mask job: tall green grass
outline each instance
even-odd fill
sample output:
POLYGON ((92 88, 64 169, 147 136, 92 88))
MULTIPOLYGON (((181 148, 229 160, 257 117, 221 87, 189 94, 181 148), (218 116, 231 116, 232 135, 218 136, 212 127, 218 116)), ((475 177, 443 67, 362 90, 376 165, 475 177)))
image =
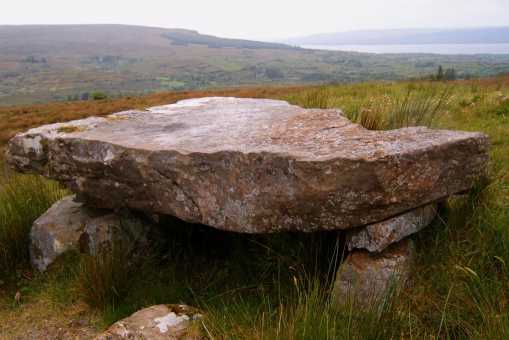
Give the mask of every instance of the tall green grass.
POLYGON ((298 104, 302 107, 306 108, 327 109, 329 106, 329 101, 330 95, 329 91, 327 87, 320 87, 303 93, 300 99, 298 104))
POLYGON ((406 326, 406 320, 405 315, 400 314, 397 309, 397 297, 385 299, 376 305, 366 306, 361 309, 348 304, 340 308, 330 299, 328 291, 329 284, 314 277, 303 282, 295 278, 291 293, 272 301, 268 295, 263 296, 256 302, 250 301, 240 297, 235 301, 207 309, 211 312, 206 316, 205 327, 212 338, 223 339, 352 339, 385 339, 398 338, 406 326))
POLYGON ((28 248, 29 244, 29 234, 33 221, 46 211, 53 203, 65 195, 65 191, 56 183, 51 181, 46 180, 38 176, 11 174, 0 177, 0 277, 5 278, 12 275, 13 271, 20 268, 25 268, 28 266, 29 258, 28 248))
POLYGON ((388 92, 378 96, 370 96, 362 92, 366 97, 361 100, 354 98, 339 98, 333 87, 319 87, 303 92, 298 95, 291 95, 285 98, 293 103, 306 108, 319 108, 323 109, 337 107, 341 108, 346 103, 337 104, 338 100, 350 100, 356 104, 346 106, 345 114, 350 120, 361 125, 370 130, 386 130, 414 126, 432 126, 437 120, 437 116, 446 111, 455 89, 452 85, 439 85, 432 83, 418 85, 411 84, 405 89, 392 93, 388 92))
POLYGON ((81 259, 78 270, 77 281, 78 290, 83 300, 92 307, 97 309, 104 310, 110 308, 115 309, 126 296, 132 283, 132 278, 135 273, 135 267, 134 263, 130 263, 126 253, 115 244, 110 251, 102 252, 95 256, 84 254, 81 259))
POLYGON ((442 110, 446 110, 446 106, 453 92, 453 87, 446 87, 442 89, 433 86, 428 88, 418 89, 411 87, 408 88, 406 94, 402 97, 396 97, 394 104, 388 113, 379 113, 380 116, 385 116, 386 123, 383 126, 384 129, 393 129, 412 126, 431 126, 435 123, 437 116, 442 110))

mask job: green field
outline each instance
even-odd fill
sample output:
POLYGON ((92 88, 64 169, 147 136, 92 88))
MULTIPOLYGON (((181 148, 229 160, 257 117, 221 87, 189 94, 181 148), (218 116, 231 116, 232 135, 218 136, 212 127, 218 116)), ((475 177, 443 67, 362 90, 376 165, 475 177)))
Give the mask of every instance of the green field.
POLYGON ((441 64, 445 69, 454 68, 460 78, 489 76, 509 72, 509 55, 446 56, 434 55, 379 55, 348 52, 307 50, 279 44, 220 38, 199 34, 195 31, 115 25, 93 25, 89 26, 0 26, 0 106, 19 104, 40 103, 57 100, 77 100, 90 98, 93 92, 100 91, 111 97, 142 94, 161 91, 218 88, 230 86, 290 84, 347 83, 375 80, 396 80, 425 77, 435 73, 441 64))
MULTIPOLYGON (((305 107, 340 107, 351 119, 373 128, 384 129, 419 123, 436 127, 485 132, 492 138, 492 146, 489 179, 480 183, 469 194, 449 199, 434 224, 415 236, 418 258, 412 273, 411 285, 382 305, 362 310, 334 308, 327 299, 338 253, 342 254, 341 239, 332 233, 249 236, 216 231, 206 227, 172 224, 167 238, 156 251, 134 267, 120 257, 93 259, 71 253, 43 275, 36 275, 27 264, 27 233, 33 219, 63 192, 54 184, 36 177, 6 174, 0 185, 0 247, 4 262, 0 261, 0 333, 7 338, 27 335, 84 334, 91 336, 115 321, 142 307, 158 303, 185 303, 201 308, 204 313, 203 329, 209 339, 508 339, 509 332, 509 77, 500 77, 480 80, 449 82, 372 82, 359 84, 293 88, 241 89, 228 92, 200 92, 196 96, 225 94, 242 96, 280 98, 305 107), (420 115, 415 112, 427 102, 431 109, 420 115), (22 297, 18 303, 13 300, 18 290, 22 297), (111 263, 117 263, 117 270, 112 269, 111 263), (441 97, 447 99, 438 106, 441 97)), ((10 133, 57 119, 58 114, 50 115, 51 110, 59 109, 62 119, 72 119, 78 115, 101 114, 120 109, 173 102, 180 97, 192 97, 193 93, 179 94, 170 93, 137 98, 5 108, 0 113, 0 127, 10 133), (15 127, 8 118, 16 114, 22 121, 15 127)))

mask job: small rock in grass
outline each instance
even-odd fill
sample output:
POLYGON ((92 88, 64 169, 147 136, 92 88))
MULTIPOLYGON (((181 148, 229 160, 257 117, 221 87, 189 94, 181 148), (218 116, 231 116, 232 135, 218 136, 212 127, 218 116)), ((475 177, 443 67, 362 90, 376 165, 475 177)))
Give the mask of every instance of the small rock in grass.
POLYGON ((135 313, 130 316, 115 323, 103 333, 98 336, 95 340, 134 339, 175 340, 179 339, 192 340, 205 339, 201 331, 200 320, 202 316, 195 308, 184 305, 156 305, 141 310, 135 313))

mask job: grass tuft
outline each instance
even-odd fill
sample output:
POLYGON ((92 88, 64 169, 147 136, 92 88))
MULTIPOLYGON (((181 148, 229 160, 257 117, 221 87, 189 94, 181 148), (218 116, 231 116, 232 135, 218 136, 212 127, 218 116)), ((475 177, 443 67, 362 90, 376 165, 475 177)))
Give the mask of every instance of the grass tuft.
POLYGON ((29 234, 33 221, 46 211, 52 204, 64 196, 65 192, 57 183, 46 180, 38 176, 12 174, 5 178, 0 178, 0 277, 6 278, 11 275, 17 269, 27 268, 29 265, 29 255, 28 251, 29 241, 29 234))
POLYGON ((300 106, 307 108, 311 108, 326 109, 328 108, 330 95, 326 87, 320 87, 306 92, 302 95, 302 99, 300 102, 300 106))
POLYGON ((436 119, 438 114, 443 110, 451 98, 453 87, 445 87, 443 90, 436 86, 430 86, 416 91, 415 88, 409 87, 406 93, 403 97, 397 97, 393 106, 389 112, 384 129, 394 129, 413 126, 432 126, 436 119))
POLYGON ((108 251, 102 251, 95 256, 83 254, 79 266, 78 281, 78 291, 84 301, 91 307, 101 310, 116 309, 125 298, 131 286, 132 278, 135 273, 135 268, 134 263, 130 262, 126 254, 120 246, 115 245, 108 251))
POLYGON ((273 301, 267 294, 260 298, 261 303, 254 303, 242 298, 221 307, 209 308, 210 312, 205 321, 206 328, 211 332, 213 338, 228 338, 251 339, 389 339, 398 337, 402 332, 406 324, 405 316, 398 312, 397 297, 384 299, 377 304, 358 309, 352 305, 346 305, 340 308, 331 301, 328 293, 330 285, 317 277, 311 277, 303 281, 295 278, 292 293, 273 301))

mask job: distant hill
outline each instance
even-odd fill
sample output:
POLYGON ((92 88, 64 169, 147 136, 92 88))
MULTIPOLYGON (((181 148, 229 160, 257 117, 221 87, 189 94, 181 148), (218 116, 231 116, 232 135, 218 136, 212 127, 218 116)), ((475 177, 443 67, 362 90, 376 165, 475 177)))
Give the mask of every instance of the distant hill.
POLYGON ((392 80, 423 76, 435 73, 439 65, 448 68, 454 67, 459 77, 492 75, 509 71, 509 56, 491 56, 391 55, 380 55, 335 51, 321 51, 298 48, 283 44, 224 38, 201 34, 191 30, 118 25, 58 25, 54 26, 0 26, 0 105, 7 105, 44 102, 56 100, 74 100, 165 91, 256 85, 353 82, 368 80, 392 80))
POLYGON ((488 28, 426 29, 373 30, 364 30, 324 34, 320 34, 297 38, 290 39, 284 42, 294 45, 379 45, 402 44, 464 44, 487 43, 509 43, 509 27, 492 27, 488 28))
POLYGON ((224 48, 228 47, 235 48, 258 49, 294 49, 294 47, 282 44, 233 39, 218 38, 213 36, 200 34, 196 31, 190 30, 121 25, 38 25, 4 26, 0 25, 0 54, 5 55, 34 54, 88 54, 93 53, 93 49, 102 53, 124 53, 136 55, 145 54, 151 55, 169 51, 179 46, 202 45, 212 48, 224 48))

